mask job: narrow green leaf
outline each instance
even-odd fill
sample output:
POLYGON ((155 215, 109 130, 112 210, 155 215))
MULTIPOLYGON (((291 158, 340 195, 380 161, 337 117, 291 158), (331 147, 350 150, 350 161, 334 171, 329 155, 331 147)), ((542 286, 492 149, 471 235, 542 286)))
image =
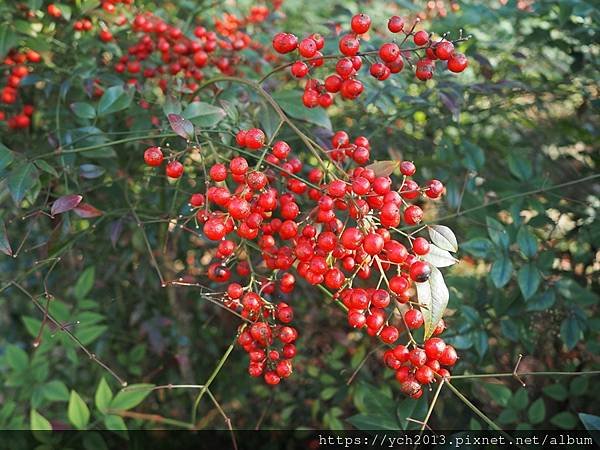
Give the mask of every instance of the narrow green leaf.
POLYGON ((559 401, 563 401, 568 397, 568 392, 566 388, 561 384, 556 384, 550 385, 543 388, 544 394, 553 399, 559 401))
POLYGON ((119 85, 106 89, 99 102, 97 109, 97 115, 101 117, 125 109, 129 107, 133 98, 133 90, 131 89, 125 91, 123 87, 119 85))
POLYGON ((79 277, 74 287, 74 291, 73 292, 76 299, 81 300, 87 296, 93 287, 95 278, 95 266, 90 266, 84 270, 84 271, 79 277))
POLYGON ((198 102, 190 102, 181 114, 182 117, 189 120, 193 124, 200 127, 210 128, 218 123, 226 116, 226 112, 221 108, 208 103, 198 101, 198 102))
POLYGON ((560 331, 560 336, 562 340, 565 344, 568 350, 573 349, 578 342, 583 338, 583 331, 581 328, 580 321, 573 315, 564 319, 561 324, 560 331))
POLYGON ((273 94, 273 98, 279 105, 286 114, 293 118, 305 121, 318 126, 331 130, 332 128, 331 122, 328 115, 323 108, 316 108, 310 109, 305 107, 301 102, 302 95, 301 91, 295 90, 273 94))

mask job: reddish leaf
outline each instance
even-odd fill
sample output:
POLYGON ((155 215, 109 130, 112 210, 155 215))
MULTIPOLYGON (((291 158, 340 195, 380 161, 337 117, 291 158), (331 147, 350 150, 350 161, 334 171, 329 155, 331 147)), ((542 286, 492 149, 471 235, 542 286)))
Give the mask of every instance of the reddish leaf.
POLYGON ((192 123, 188 120, 179 115, 175 114, 168 114, 168 119, 172 129, 177 134, 182 137, 186 139, 190 139, 194 134, 194 127, 192 123))
POLYGON ((86 203, 82 203, 73 210, 79 216, 83 218, 92 218, 100 216, 104 213, 91 205, 86 203))
POLYGON ((391 175, 394 171, 399 165, 399 161, 377 161, 366 167, 374 171, 376 177, 385 177, 391 175))
POLYGON ((52 216, 66 212, 71 210, 75 208, 80 204, 83 197, 80 195, 67 195, 59 198, 53 203, 51 210, 51 214, 52 216))
POLYGON ((9 242, 7 234, 5 225, 3 221, 0 221, 0 252, 1 252, 9 256, 13 256, 13 252, 9 242))

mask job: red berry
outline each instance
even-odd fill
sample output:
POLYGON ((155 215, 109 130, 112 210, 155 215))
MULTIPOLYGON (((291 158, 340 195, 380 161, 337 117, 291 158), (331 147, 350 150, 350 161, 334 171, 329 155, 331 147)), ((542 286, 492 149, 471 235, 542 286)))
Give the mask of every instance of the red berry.
POLYGON ((431 383, 434 379, 434 373, 432 369, 426 365, 425 365, 418 368, 415 373, 415 378, 419 383, 424 384, 422 385, 431 383))
POLYGON ((351 27, 353 31, 357 34, 363 34, 368 31, 371 24, 371 20, 369 16, 365 14, 358 14, 353 16, 351 20, 351 27))
POLYGON ((172 161, 166 165, 166 174, 169 178, 173 178, 175 179, 181 177, 183 173, 184 168, 182 163, 178 161, 172 161))
POLYGON ((399 336, 399 332, 397 328, 393 326, 385 326, 382 330, 380 334, 380 338, 383 342, 387 344, 391 344, 398 340, 399 336))
POLYGON ((388 22, 388 27, 389 31, 393 33, 397 33, 403 30, 404 26, 404 20, 402 17, 398 16, 391 16, 388 22))
POLYGON ((430 244, 428 240, 422 237, 417 237, 413 242, 413 251, 418 255, 424 255, 428 254, 430 249, 430 244))
POLYGON ((266 138, 263 131, 257 128, 252 128, 246 132, 245 137, 245 146, 250 149, 255 150, 262 148, 264 146, 266 138))
POLYGON ((453 366, 456 362, 458 358, 456 351, 453 346, 447 345, 439 359, 438 359, 440 363, 441 364, 445 366, 453 366))
POLYGON ((404 316, 404 320, 406 324, 409 329, 416 329, 422 326, 424 322, 423 316, 420 310, 415 309, 411 309, 406 312, 404 316))
POLYGON ((360 48, 360 44, 357 38, 350 34, 347 34, 340 39, 339 44, 339 48, 342 54, 349 56, 354 56, 358 54, 360 48))
POLYGON ((301 61, 297 61, 291 66, 290 70, 292 75, 297 78, 302 78, 306 76, 308 74, 309 68, 307 64, 301 61))
POLYGON ((145 150, 144 155, 144 160, 147 165, 154 167, 160 166, 164 159, 163 153, 159 147, 153 146, 155 147, 150 147, 145 150))
POLYGON ((423 30, 416 32, 413 38, 414 43, 418 46, 422 46, 426 44, 429 40, 429 34, 425 31, 423 30))
POLYGON ((454 46, 452 42, 447 41, 443 41, 435 44, 435 55, 441 60, 449 60, 452 55, 454 51, 454 46))
POLYGON ((458 73, 462 72, 468 65, 468 59, 464 54, 455 52, 448 61, 448 69, 453 72, 458 73))
POLYGON ((445 350, 446 346, 445 342, 441 338, 437 338, 433 337, 424 342, 424 347, 425 351, 429 360, 438 360, 442 355, 445 350))
POLYGON ((422 261, 415 261, 410 267, 409 272, 411 279, 417 282, 424 282, 428 280, 431 274, 431 267, 428 262, 422 261))
POLYGON ((317 43, 313 39, 309 37, 310 38, 303 39, 298 46, 299 54, 305 58, 311 58, 316 55, 317 49, 317 43))
POLYGON ((381 59, 385 62, 391 62, 395 61, 400 54, 400 49, 397 44, 393 43, 385 43, 380 47, 379 51, 379 55, 381 59))
POLYGON ((414 175, 416 171, 416 167, 413 162, 409 161, 402 161, 400 165, 400 170, 403 175, 408 176, 412 176, 414 175))

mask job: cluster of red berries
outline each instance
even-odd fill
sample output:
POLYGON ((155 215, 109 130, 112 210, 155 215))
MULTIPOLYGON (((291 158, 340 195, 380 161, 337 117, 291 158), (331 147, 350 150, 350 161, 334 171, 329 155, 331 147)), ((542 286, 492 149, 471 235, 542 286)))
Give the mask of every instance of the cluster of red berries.
MULTIPOLYGON (((288 304, 281 302, 275 306, 265 302, 257 293, 249 292, 242 297, 243 313, 255 319, 248 330, 244 329, 238 337, 238 342, 249 355, 248 373, 253 377, 263 376, 266 383, 270 385, 280 384, 281 379, 289 377, 293 370, 292 361, 296 354, 295 342, 298 336, 296 329, 288 325, 293 320, 293 310, 288 304)), ((228 289, 228 296, 232 292, 231 284, 228 289)), ((238 290, 241 296, 241 285, 238 290)))
POLYGON ((205 69, 215 68, 222 74, 233 75, 242 61, 241 50, 251 48, 258 50, 262 48, 260 44, 254 41, 242 28, 248 24, 267 19, 268 11, 265 7, 254 7, 247 18, 240 19, 232 15, 227 15, 215 21, 215 31, 211 31, 202 26, 194 28, 194 38, 189 38, 179 27, 170 25, 158 17, 150 13, 138 14, 132 22, 132 30, 142 34, 137 43, 129 47, 126 52, 113 67, 117 73, 126 73, 131 76, 130 83, 135 83, 148 79, 158 79, 158 84, 165 92, 169 84, 168 77, 183 74, 185 81, 185 90, 192 92, 198 88, 198 83, 205 78, 205 69))
MULTIPOLYGON (((331 140, 332 148, 326 152, 339 173, 324 173, 319 167, 308 167, 293 155, 289 144, 279 139, 267 147, 267 135, 257 127, 236 133, 236 144, 247 151, 260 153, 266 167, 252 167, 246 157, 233 155, 228 163, 215 163, 208 170, 209 183, 205 193, 196 193, 188 200, 207 240, 218 242, 214 261, 207 269, 207 277, 215 283, 229 283, 224 296, 225 304, 253 322, 250 330, 243 333, 240 343, 250 352, 250 375, 257 376, 264 373, 266 381, 272 385, 278 383, 289 363, 279 361, 280 353, 288 360, 286 349, 271 354, 263 334, 268 329, 285 344, 291 344, 281 338, 280 324, 274 323, 276 319, 285 324, 292 311, 287 303, 275 306, 267 299, 278 288, 281 294, 292 293, 296 284, 295 273, 314 285, 323 284, 348 311, 347 320, 352 328, 366 328, 366 332, 391 346, 400 338, 401 332, 391 321, 399 307, 408 308, 401 316, 411 344, 417 346, 410 332, 424 325, 423 314, 414 306, 415 284, 427 281, 433 269, 426 259, 431 245, 425 237, 406 235, 406 243, 400 242, 401 236, 396 227, 403 223, 411 227, 422 221, 422 207, 412 203, 422 197, 438 199, 445 189, 439 180, 430 180, 421 187, 412 179, 417 169, 412 162, 404 161, 392 167, 390 173, 397 167, 402 175, 402 183, 395 187, 389 173, 376 173, 377 165, 369 166, 370 144, 366 137, 358 136, 353 141, 345 131, 336 131, 331 140), (250 267, 260 268, 271 274, 256 282, 258 288, 233 281, 231 266, 235 263, 238 276, 245 277, 254 272, 250 267), (379 278, 376 288, 355 285, 379 278), (260 261, 250 264, 255 249, 259 251, 260 261), (345 161, 355 166, 343 171, 340 164, 345 161), (380 288, 384 279, 387 289, 380 288), (244 243, 254 241, 251 248, 244 243)), ((145 163, 154 167, 162 164, 164 157, 159 147, 149 147, 144 154, 145 163)), ((423 369, 413 361, 405 381, 424 381, 423 369)), ((180 177, 184 166, 176 159, 167 164, 167 176, 180 177)), ((441 376, 447 374, 432 362, 428 367, 441 376)), ((436 359, 441 365, 449 366, 450 356, 436 359)), ((436 333, 440 334, 444 326, 440 321, 436 333)), ((390 354, 386 352, 385 360, 392 364, 390 354)), ((397 359, 402 363, 410 360, 397 359)))
MULTIPOLYGON (((443 339, 436 337, 431 337, 425 341, 422 347, 415 346, 411 349, 404 345, 398 345, 384 352, 384 361, 387 366, 395 371, 395 376, 403 393, 415 399, 421 398, 423 392, 422 387, 430 384, 436 381, 436 377, 445 378, 450 376, 450 372, 442 366, 453 367, 458 358, 455 350, 452 346, 445 343, 443 339)), ((444 331, 445 325, 442 319, 433 332, 434 336, 444 331)))
MULTIPOLYGON (((101 5, 102 9, 106 12, 110 14, 116 13, 115 12, 118 4, 128 5, 132 5, 134 2, 134 0, 104 0, 101 5)), ((60 5, 52 3, 47 6, 47 11, 50 16, 56 19, 62 18, 63 14, 60 5)), ((90 21, 86 19, 79 21, 75 22, 74 29, 77 31, 89 31, 92 27, 90 21)))
MULTIPOLYGON (((5 83, 0 92, 0 103, 8 105, 12 105, 16 104, 19 96, 18 90, 23 79, 33 70, 31 64, 38 63, 42 60, 40 54, 32 50, 20 52, 13 48, 3 60, 3 64, 6 68, 5 74, 6 78, 5 83)), ((6 115, 10 112, 4 110, 0 110, 0 121, 6 120, 10 129, 24 129, 29 128, 32 114, 34 113, 34 106, 26 104, 22 106, 21 110, 10 117, 6 115)))
MULTIPOLYGON (((320 106, 326 108, 333 104, 333 95, 339 93, 344 99, 351 100, 360 96, 364 89, 363 84, 357 76, 363 65, 363 57, 377 55, 380 61, 370 64, 369 72, 376 79, 382 81, 403 70, 406 60, 412 65, 411 53, 422 54, 415 64, 415 74, 418 79, 424 81, 433 77, 436 60, 446 61, 448 70, 456 73, 461 72, 468 66, 467 58, 461 53, 455 51, 453 42, 443 39, 434 42, 430 33, 424 30, 415 31, 415 26, 405 32, 405 19, 393 15, 388 22, 388 30, 393 33, 404 32, 405 36, 400 44, 394 41, 385 43, 377 50, 360 52, 360 37, 369 31, 371 24, 371 18, 365 14, 357 14, 351 18, 351 32, 342 36, 337 43, 342 56, 336 61, 335 72, 322 81, 316 78, 310 78, 306 82, 302 99, 304 105, 309 108, 320 106), (411 49, 403 49, 401 45, 411 37, 416 47, 411 49)), ((321 52, 325 44, 323 36, 314 33, 300 41, 294 34, 281 32, 275 35, 272 42, 274 50, 281 54, 297 51, 302 59, 295 62, 290 66, 291 74, 298 79, 308 77, 312 67, 321 67, 326 59, 321 52)))

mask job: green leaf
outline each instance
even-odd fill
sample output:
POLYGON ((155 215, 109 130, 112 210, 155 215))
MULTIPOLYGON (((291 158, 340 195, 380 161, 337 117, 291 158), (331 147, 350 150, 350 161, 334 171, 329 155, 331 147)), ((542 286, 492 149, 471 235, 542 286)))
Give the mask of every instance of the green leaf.
POLYGON ((502 249, 508 248, 509 241, 509 237, 507 232, 504 226, 500 222, 495 219, 491 217, 486 217, 487 230, 490 237, 493 243, 502 249))
POLYGON ((30 430, 52 431, 52 427, 49 421, 34 409, 32 409, 30 413, 30 430))
POLYGON ((38 178, 38 172, 34 164, 29 162, 20 165, 8 176, 8 188, 15 203, 18 207, 27 193, 35 184, 38 178))
POLYGON ((427 261, 432 265, 436 267, 448 267, 454 265, 459 261, 453 257, 451 253, 438 247, 438 246, 432 243, 430 246, 429 252, 423 256, 423 260, 427 261))
POLYGON ((424 319, 424 338, 427 339, 431 336, 436 326, 442 317, 446 309, 449 298, 449 292, 441 273, 435 266, 431 266, 431 274, 428 280, 422 283, 416 283, 417 295, 420 304, 426 306, 421 309, 424 319))
POLYGON ((503 255, 493 263, 490 272, 490 277, 496 288, 500 288, 506 285, 510 281, 512 274, 513 267, 511 260, 505 255, 503 255))
POLYGON ((10 50, 17 44, 18 37, 14 30, 10 28, 8 24, 0 24, 0 59, 4 59, 9 50, 10 50))
POLYGON ((522 294, 526 301, 534 295, 538 288, 541 281, 541 277, 539 272, 537 268, 531 262, 522 266, 519 270, 517 276, 517 280, 522 294))
POLYGON ((598 302, 598 295, 591 290, 583 287, 573 279, 564 277, 555 283, 559 294, 564 298, 584 306, 590 306, 598 302))
POLYGON ((578 377, 574 377, 569 386, 569 390, 571 395, 576 396, 580 396, 585 394, 588 388, 589 382, 589 377, 583 376, 578 377))
POLYGON ((93 105, 83 102, 75 102, 70 105, 71 109, 76 116, 80 118, 89 119, 94 119, 96 116, 96 111, 93 105))
POLYGON ((22 371, 26 370, 29 366, 29 358, 26 352, 22 349, 14 345, 8 345, 5 351, 5 355, 6 361, 9 366, 16 371, 22 371))
POLYGON ((527 159, 518 155, 518 154, 513 153, 508 156, 507 160, 509 169, 512 174, 521 181, 525 181, 529 180, 532 176, 532 169, 531 162, 527 159))
POLYGON ((537 248, 538 244, 537 239, 526 227, 521 227, 517 234, 517 243, 521 251, 527 258, 531 258, 537 254, 537 248))
POLYGON ((208 103, 198 101, 189 103, 185 109, 181 114, 181 116, 188 120, 196 126, 201 127, 209 128, 217 124, 226 116, 226 112, 221 108, 208 103))
POLYGON ((583 331, 581 328, 579 319, 573 315, 571 315, 563 320, 561 324, 560 331, 560 336, 562 340, 565 344, 568 350, 573 349, 578 342, 583 338, 583 331))
POLYGON ((509 404, 508 403, 512 396, 512 393, 510 389, 504 385, 500 384, 495 384, 487 383, 483 385, 485 389, 489 394, 492 399, 497 405, 505 407, 509 404))
POLYGON ((108 408, 113 397, 113 394, 109 386, 104 377, 102 377, 98 385, 95 395, 95 402, 96 408, 100 411, 104 413, 108 408))
POLYGON ((573 413, 566 411, 564 411, 557 414, 550 419, 551 423, 556 426, 563 429, 573 429, 577 423, 577 419, 573 413))
POLYGON ((546 310, 553 306, 556 300, 556 295, 554 289, 548 289, 547 291, 538 294, 533 297, 527 301, 527 311, 539 311, 546 310))
POLYGON ((87 406, 76 391, 72 390, 71 393, 68 405, 68 416, 69 420, 77 429, 81 430, 85 429, 89 421, 90 416, 90 412, 87 406))
POLYGON ((322 399, 326 401, 331 399, 335 395, 339 388, 330 386, 322 390, 320 396, 322 399))
POLYGON ((69 392, 66 386, 62 381, 58 380, 52 380, 44 385, 43 389, 44 397, 50 401, 69 401, 69 392))
POLYGON ((428 231, 432 242, 440 248, 447 251, 454 252, 458 252, 458 245, 456 237, 453 232, 449 227, 440 225, 432 225, 428 227, 428 231))
POLYGON ((589 431, 600 431, 600 418, 599 416, 583 413, 579 413, 578 416, 585 428, 589 431))
POLYGON ((277 129, 281 120, 279 116, 275 112, 272 107, 266 104, 262 104, 260 108, 258 113, 258 117, 261 127, 264 131, 267 136, 273 136, 277 129))
POLYGON ((553 384, 543 388, 543 393, 549 397, 557 401, 564 401, 568 396, 568 392, 566 388, 561 384, 553 384))
POLYGON ((123 86, 117 85, 106 89, 99 102, 97 109, 97 115, 100 117, 122 110, 128 108, 132 101, 134 92, 133 89, 124 90, 123 86))
POLYGON ((45 172, 57 178, 59 175, 55 168, 48 164, 45 160, 39 159, 40 160, 35 160, 34 163, 36 167, 45 172))
POLYGON ((115 415, 107 415, 104 419, 104 423, 107 430, 116 431, 126 431, 127 427, 122 417, 115 415))
POLYGON ((119 391, 110 403, 110 409, 115 410, 127 410, 133 408, 142 402, 150 393, 154 385, 152 384, 135 384, 128 387, 124 390, 119 391))
POLYGON ((14 161, 14 152, 13 152, 5 146, 4 145, 0 143, 0 171, 4 170, 7 167, 14 161))
POLYGON ((81 341, 83 345, 88 345, 94 341, 103 334, 105 333, 108 327, 105 325, 91 325, 89 326, 83 326, 79 327, 75 333, 76 337, 81 341))
POLYGON ((546 413, 545 404, 542 396, 535 401, 530 405, 528 412, 528 420, 533 424, 538 424, 544 421, 546 413))
POLYGON ((477 258, 485 258, 489 257, 492 253, 493 249, 493 243, 489 239, 485 238, 478 237, 465 242, 461 244, 461 248, 468 253, 477 258))
POLYGON ((181 114, 182 110, 182 106, 180 101, 176 99, 171 95, 168 95, 165 100, 165 102, 163 105, 163 111, 166 116, 170 114, 181 114))
POLYGON ((93 287, 95 278, 95 266, 90 266, 84 270, 84 271, 79 277, 75 285, 73 293, 76 299, 81 300, 87 296, 93 287))
POLYGON ((526 389, 520 389, 510 398, 509 405, 517 411, 520 411, 526 408, 529 403, 528 392, 526 389))
POLYGON ((293 118, 305 121, 312 124, 331 130, 332 128, 331 122, 328 115, 323 108, 316 108, 310 109, 305 107, 302 103, 302 92, 295 90, 273 94, 273 98, 287 115, 293 118))

